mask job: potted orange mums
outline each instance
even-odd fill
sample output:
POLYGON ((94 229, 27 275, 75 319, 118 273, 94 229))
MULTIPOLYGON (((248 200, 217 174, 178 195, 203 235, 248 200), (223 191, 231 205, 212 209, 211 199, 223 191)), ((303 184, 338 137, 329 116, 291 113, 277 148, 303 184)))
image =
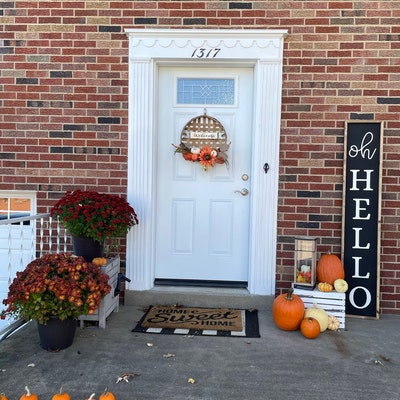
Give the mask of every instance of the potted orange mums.
POLYGON ((56 253, 45 255, 29 263, 25 269, 17 274, 10 286, 8 296, 2 303, 7 307, 0 315, 3 320, 9 315, 23 318, 26 320, 37 319, 42 348, 56 350, 70 346, 73 340, 78 317, 83 314, 91 314, 98 308, 102 299, 110 292, 111 288, 108 283, 109 276, 102 273, 100 268, 94 264, 85 261, 83 257, 75 256, 69 253, 56 253), (66 340, 61 336, 69 331, 70 335, 66 340))

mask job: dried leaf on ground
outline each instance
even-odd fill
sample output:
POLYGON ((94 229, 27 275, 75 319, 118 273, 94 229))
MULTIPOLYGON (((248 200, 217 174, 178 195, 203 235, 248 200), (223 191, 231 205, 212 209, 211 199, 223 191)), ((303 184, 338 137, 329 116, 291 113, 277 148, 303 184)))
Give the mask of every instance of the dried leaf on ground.
POLYGON ((123 381, 127 382, 127 383, 135 377, 141 375, 138 373, 133 372, 129 372, 127 373, 123 373, 118 376, 117 379, 116 383, 119 383, 123 381))

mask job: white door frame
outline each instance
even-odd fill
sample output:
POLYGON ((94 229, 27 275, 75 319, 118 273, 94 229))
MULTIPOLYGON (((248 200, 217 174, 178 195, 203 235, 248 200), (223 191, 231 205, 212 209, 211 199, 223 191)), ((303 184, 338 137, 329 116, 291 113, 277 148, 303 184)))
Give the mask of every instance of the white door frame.
POLYGON ((125 289, 130 290, 149 290, 154 286, 155 266, 155 244, 156 204, 155 199, 156 175, 157 121, 156 99, 158 82, 158 65, 197 66, 252 66, 254 70, 253 126, 252 155, 249 254, 249 271, 248 290, 250 294, 271 295, 275 293, 279 159, 283 50, 283 43, 287 30, 161 30, 125 29, 129 39, 129 105, 128 148, 128 200, 134 207, 139 217, 139 224, 132 229, 127 237, 126 274, 132 280, 125 289), (266 162, 270 166, 267 174, 263 167, 266 162))

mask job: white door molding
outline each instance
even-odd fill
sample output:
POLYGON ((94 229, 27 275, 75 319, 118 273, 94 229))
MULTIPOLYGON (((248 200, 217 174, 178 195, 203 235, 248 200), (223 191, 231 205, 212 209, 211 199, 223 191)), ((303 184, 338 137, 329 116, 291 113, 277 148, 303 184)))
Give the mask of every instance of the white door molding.
POLYGON ((157 85, 157 65, 199 66, 236 65, 254 66, 254 102, 251 186, 249 257, 249 276, 248 289, 251 294, 272 295, 275 291, 276 253, 280 126, 282 80, 283 42, 286 30, 158 30, 126 29, 129 40, 129 111, 128 166, 128 201, 133 205, 139 216, 139 225, 135 226, 128 235, 127 244, 126 274, 131 280, 126 290, 147 290, 153 288, 155 253, 154 249, 155 237, 155 202, 156 172, 154 156, 156 147, 156 118, 157 114, 155 96, 157 85), (270 166, 267 174, 262 167, 266 162, 270 166))

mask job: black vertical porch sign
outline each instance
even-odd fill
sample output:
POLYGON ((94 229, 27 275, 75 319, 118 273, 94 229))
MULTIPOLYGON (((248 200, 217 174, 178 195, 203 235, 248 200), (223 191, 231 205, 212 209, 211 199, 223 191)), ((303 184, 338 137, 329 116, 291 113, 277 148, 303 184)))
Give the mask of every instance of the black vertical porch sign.
POLYGON ((342 237, 342 259, 345 270, 345 278, 349 286, 346 296, 346 313, 350 315, 378 318, 379 306, 380 225, 381 191, 382 128, 380 122, 364 122, 347 122, 345 136, 344 174, 342 237))

